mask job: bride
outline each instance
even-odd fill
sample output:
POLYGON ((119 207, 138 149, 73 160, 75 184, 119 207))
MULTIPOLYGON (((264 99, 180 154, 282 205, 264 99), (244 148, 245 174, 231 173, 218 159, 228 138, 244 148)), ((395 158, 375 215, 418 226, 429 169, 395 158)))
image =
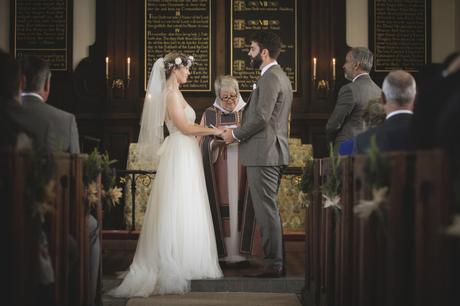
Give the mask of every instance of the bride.
POLYGON ((155 294, 183 293, 190 290, 190 279, 222 278, 222 272, 219 266, 212 220, 209 207, 200 149, 195 136, 221 135, 223 130, 202 127, 194 123, 196 118, 195 112, 185 100, 179 89, 180 85, 186 83, 193 59, 173 51, 155 62, 150 77, 142 115, 137 155, 141 164, 149 164, 158 171, 152 187, 135 255, 128 272, 120 286, 108 293, 117 297, 145 297, 155 294), (170 135, 163 141, 163 125, 165 121, 170 135))

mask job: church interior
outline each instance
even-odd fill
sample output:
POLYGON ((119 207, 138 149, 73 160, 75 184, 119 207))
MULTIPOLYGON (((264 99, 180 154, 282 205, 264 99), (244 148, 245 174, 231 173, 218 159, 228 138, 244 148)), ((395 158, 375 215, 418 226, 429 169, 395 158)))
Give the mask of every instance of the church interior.
MULTIPOLYGON (((22 58, 39 57, 49 68, 47 104, 70 115, 74 141, 44 158, 37 157, 41 147, 24 143, 19 136, 11 146, 9 133, 17 127, 9 124, 5 101, 0 107, 3 134, 0 144, 0 189, 5 209, 2 270, 8 274, 2 297, 6 305, 54 306, 240 305, 345 306, 358 305, 459 305, 458 280, 460 273, 460 143, 458 135, 460 108, 460 0, 289 0, 266 1, 236 0, 0 0, 0 49, 7 59, 0 69, 6 72, 14 62, 21 67, 18 84, 28 83, 22 58), (120 284, 135 255, 157 169, 139 162, 137 143, 151 74, 155 61, 173 50, 194 57, 187 83, 179 87, 184 98, 196 113, 196 127, 219 98, 215 84, 221 75, 232 75, 242 98, 250 107, 260 72, 248 67, 252 33, 259 31, 274 31, 282 40, 278 62, 292 86, 292 104, 288 123, 289 160, 278 183, 277 201, 282 230, 283 272, 272 277, 246 277, 264 265, 264 242, 248 190, 236 201, 235 218, 228 204, 219 206, 221 187, 215 185, 216 200, 209 199, 216 239, 224 242, 233 225, 229 220, 236 218, 244 262, 219 261, 224 277, 217 279, 191 279, 189 293, 117 298, 108 293, 120 284), (349 58, 357 46, 371 52, 371 68, 364 72, 380 89, 375 103, 389 105, 390 73, 402 70, 413 82, 416 93, 407 112, 411 116, 406 149, 383 149, 376 132, 365 151, 358 151, 359 137, 354 133, 349 154, 342 154, 331 143, 329 127, 347 87, 361 75, 347 77, 349 58)), ((20 87, 19 106, 32 95, 20 87)), ((389 121, 389 107, 382 106, 383 120, 389 121)), ((211 177, 222 175, 211 163, 211 177)), ((342 122, 334 133, 335 137, 347 126, 342 122)), ((362 93, 352 92, 351 100, 361 99, 362 93)), ((393 137, 401 137, 406 132, 395 131, 393 137)), ((33 114, 26 126, 34 125, 33 114)), ((0 80, 7 83, 8 72, 0 80)))

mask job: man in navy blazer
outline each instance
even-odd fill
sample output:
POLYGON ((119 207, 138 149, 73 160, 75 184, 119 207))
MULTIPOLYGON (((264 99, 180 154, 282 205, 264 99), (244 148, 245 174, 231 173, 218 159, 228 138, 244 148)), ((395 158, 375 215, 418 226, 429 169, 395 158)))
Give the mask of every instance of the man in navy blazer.
POLYGON ((403 151, 412 149, 411 132, 411 123, 413 115, 413 107, 416 94, 416 84, 412 75, 407 72, 401 70, 397 70, 389 73, 384 80, 382 88, 382 94, 381 99, 386 115, 385 121, 380 125, 363 133, 358 135, 354 144, 353 152, 356 154, 363 154, 367 152, 370 146, 372 136, 375 136, 377 145, 380 151, 403 151))

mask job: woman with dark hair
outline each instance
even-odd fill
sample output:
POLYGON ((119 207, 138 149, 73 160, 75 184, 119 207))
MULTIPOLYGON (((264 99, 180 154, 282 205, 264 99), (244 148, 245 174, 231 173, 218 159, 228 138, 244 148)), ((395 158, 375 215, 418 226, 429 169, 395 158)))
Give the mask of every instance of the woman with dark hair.
POLYGON ((204 176, 201 152, 195 136, 222 135, 223 129, 203 127, 195 124, 195 113, 191 106, 187 103, 179 89, 180 85, 186 83, 193 58, 174 52, 156 61, 151 73, 141 119, 141 128, 137 148, 137 163, 157 171, 149 198, 135 255, 129 270, 120 286, 109 293, 118 297, 148 296, 154 294, 184 293, 190 290, 190 279, 219 278, 223 276, 219 265, 213 226, 204 176), (170 135, 164 139, 163 130, 164 122, 167 126, 170 135))

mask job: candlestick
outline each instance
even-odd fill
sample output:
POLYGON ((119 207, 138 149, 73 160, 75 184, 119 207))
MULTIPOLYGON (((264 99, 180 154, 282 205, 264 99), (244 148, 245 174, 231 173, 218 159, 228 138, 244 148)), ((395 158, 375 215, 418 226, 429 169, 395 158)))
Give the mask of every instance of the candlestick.
POLYGON ((332 79, 335 80, 336 78, 336 60, 334 57, 332 60, 332 79))
POLYGON ((316 78, 317 72, 316 68, 317 70, 317 59, 315 56, 313 59, 313 80, 317 79, 316 78))
POLYGON ((129 81, 130 77, 130 63, 131 61, 129 56, 127 59, 127 78, 129 81))
POLYGON ((109 57, 106 57, 105 60, 106 65, 105 66, 106 70, 105 68, 105 73, 107 80, 109 77, 109 57))

